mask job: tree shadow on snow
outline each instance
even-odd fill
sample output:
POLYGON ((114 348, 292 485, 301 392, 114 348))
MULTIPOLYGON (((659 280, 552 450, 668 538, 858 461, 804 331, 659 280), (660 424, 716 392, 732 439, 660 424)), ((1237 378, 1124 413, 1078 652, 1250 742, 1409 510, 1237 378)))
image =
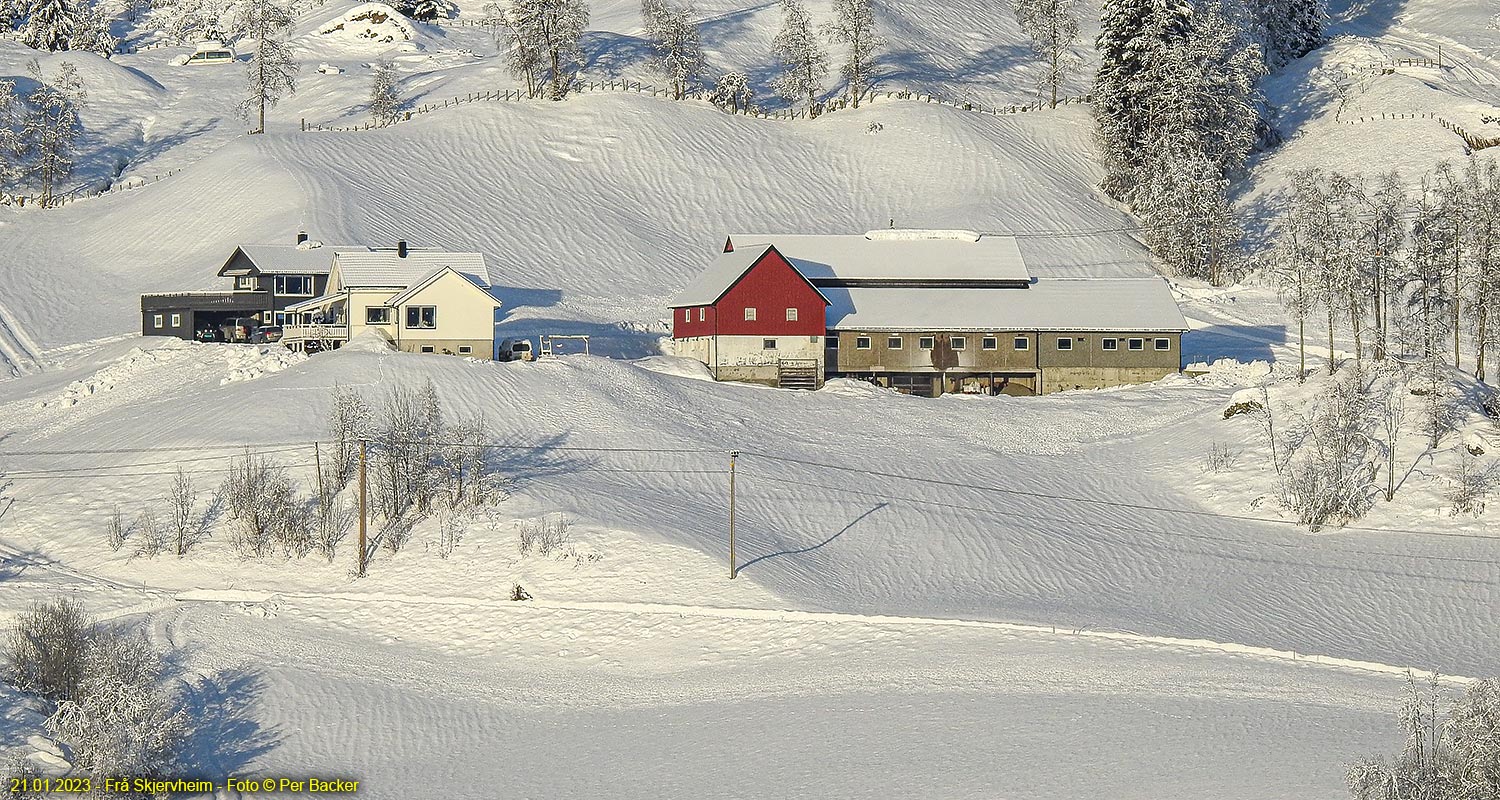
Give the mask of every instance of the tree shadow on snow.
POLYGON ((842 528, 818 543, 802 548, 782 550, 758 556, 740 565, 737 569, 742 572, 764 561, 779 558, 804 554, 816 551, 829 544, 872 515, 888 507, 888 503, 882 502, 865 511, 849 522, 842 528))
POLYGON ((1270 361, 1274 358, 1272 346, 1286 344, 1288 337, 1286 325, 1214 325, 1206 328, 1189 331, 1184 336, 1182 342, 1183 360, 1188 363, 1202 362, 1211 363, 1216 360, 1227 358, 1242 361, 1270 361))
POLYGON ((278 746, 284 737, 279 730, 263 727, 256 717, 259 701, 265 690, 265 680, 257 673, 237 668, 185 679, 183 706, 189 718, 187 745, 181 763, 184 774, 205 779, 221 779, 225 776, 242 773, 258 758, 278 746))

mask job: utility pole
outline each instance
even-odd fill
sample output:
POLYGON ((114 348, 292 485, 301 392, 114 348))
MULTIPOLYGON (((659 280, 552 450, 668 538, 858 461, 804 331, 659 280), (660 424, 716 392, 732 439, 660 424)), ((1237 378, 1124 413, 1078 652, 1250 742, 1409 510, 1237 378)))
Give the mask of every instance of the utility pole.
POLYGON ((367 518, 366 441, 361 439, 359 455, 359 532, 358 577, 364 577, 366 572, 367 544, 367 518))
POLYGON ((735 503, 736 495, 735 491, 736 461, 740 451, 732 450, 730 454, 729 487, 729 576, 732 581, 737 575, 735 528, 735 503))

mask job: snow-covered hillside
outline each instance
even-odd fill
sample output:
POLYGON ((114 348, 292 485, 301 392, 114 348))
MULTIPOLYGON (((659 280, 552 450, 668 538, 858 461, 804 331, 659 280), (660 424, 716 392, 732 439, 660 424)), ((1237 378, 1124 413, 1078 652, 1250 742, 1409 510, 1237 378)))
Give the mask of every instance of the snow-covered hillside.
MULTIPOLYGON (((192 713, 218 723, 197 739, 198 761, 221 773, 354 774, 369 797, 575 796, 1340 797, 1346 760, 1397 746, 1392 721, 1406 668, 1477 678, 1495 671, 1500 545, 1488 516, 1454 516, 1441 502, 1450 463, 1468 443, 1500 453, 1477 413, 1435 451, 1412 440, 1402 494, 1350 527, 1310 533, 1277 508, 1257 421, 1223 413, 1239 392, 1268 383, 1291 404, 1325 385, 1285 389, 1296 346, 1272 288, 1172 281, 1192 330, 1183 340, 1184 361, 1202 368, 1146 386, 1040 397, 908 397, 846 380, 809 393, 710 382, 696 363, 663 355, 665 305, 735 230, 854 233, 888 225, 1016 233, 1031 271, 1044 276, 1156 274, 1131 218, 1103 198, 1088 105, 1005 115, 888 97, 812 120, 762 119, 636 92, 581 92, 562 102, 487 100, 439 108, 382 130, 301 130, 301 124, 364 125, 373 63, 393 59, 412 108, 516 87, 470 0, 447 25, 375 19, 367 3, 333 0, 303 14, 290 37, 302 63, 298 92, 271 111, 266 135, 245 135, 242 67, 173 67, 185 47, 149 48, 151 31, 128 30, 138 53, 39 55, 44 72, 75 63, 90 92, 73 190, 117 189, 48 210, 0 205, 0 626, 36 600, 65 594, 177 651, 192 713), (209 502, 234 457, 248 450, 276 459, 309 492, 335 386, 370 397, 431 379, 447 409, 488 418, 511 486, 504 501, 473 515, 424 521, 401 553, 382 552, 358 580, 348 539, 334 558, 242 560, 222 530, 183 559, 106 546, 108 520, 160 509, 180 466, 209 502), (140 292, 224 288, 214 274, 238 242, 290 242, 299 229, 327 242, 410 243, 483 252, 497 281, 506 335, 592 333, 596 354, 516 365, 348 348, 307 358, 274 348, 139 338, 140 292), (519 550, 521 525, 567 519, 569 541, 548 556, 519 550), (729 452, 734 451, 739 578, 726 578, 729 452), (1241 455, 1237 470, 1213 473, 1202 462, 1214 443, 1241 455)), ((1441 121, 1500 136, 1500 36, 1495 2, 1379 1, 1334 4, 1331 42, 1266 81, 1282 144, 1258 155, 1234 196, 1259 241, 1295 169, 1400 170, 1412 180, 1466 149, 1441 121)), ((1035 102, 1036 63, 1006 4, 901 0, 876 5, 889 45, 878 61, 884 89, 909 89, 996 107, 1035 102)), ((717 1, 697 7, 712 71, 743 69, 764 97, 779 7, 717 1)), ((638 2, 594 4, 582 79, 647 81, 638 2)), ((35 51, 0 40, 0 77, 21 76, 35 51)), ((0 715, 15 731, 31 724, 23 700, 0 689, 0 715)), ((1097 31, 1097 3, 1085 2, 1083 42, 1097 31)), ((1068 90, 1086 92, 1091 48, 1068 90)), ((26 741, 0 725, 0 750, 26 741)))

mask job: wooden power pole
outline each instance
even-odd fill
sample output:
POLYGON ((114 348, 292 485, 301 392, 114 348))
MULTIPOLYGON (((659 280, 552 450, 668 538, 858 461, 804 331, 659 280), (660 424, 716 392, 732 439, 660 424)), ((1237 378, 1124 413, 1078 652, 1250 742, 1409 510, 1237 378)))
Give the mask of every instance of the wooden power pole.
POLYGON ((739 451, 730 451, 729 488, 729 576, 731 580, 737 577, 736 547, 735 532, 735 494, 736 461, 739 451))
POLYGON ((366 572, 367 546, 367 516, 366 441, 361 440, 359 455, 359 547, 357 577, 364 577, 366 572))

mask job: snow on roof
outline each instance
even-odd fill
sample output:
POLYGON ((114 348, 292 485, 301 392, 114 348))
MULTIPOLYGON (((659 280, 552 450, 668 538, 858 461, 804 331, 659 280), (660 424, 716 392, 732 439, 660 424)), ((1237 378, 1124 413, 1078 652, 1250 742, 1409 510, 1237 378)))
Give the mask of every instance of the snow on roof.
POLYGON ((831 303, 827 318, 829 328, 842 330, 961 331, 1000 331, 1023 330, 1153 332, 1188 330, 1187 324, 1175 302, 1168 284, 1160 278, 1134 279, 1040 279, 1028 289, 954 289, 853 287, 824 289, 831 303))
POLYGON ((674 308, 691 306, 712 305, 770 249, 770 245, 737 247, 734 251, 720 254, 707 269, 702 272, 679 293, 670 307, 674 308))
POLYGON ((815 284, 828 280, 952 280, 1021 282, 1031 278, 1014 237, 981 235, 966 231, 885 230, 859 235, 813 235, 737 234, 729 236, 737 251, 746 245, 772 244, 815 284))
POLYGON ((437 250, 409 249, 405 257, 400 257, 394 249, 338 250, 334 259, 339 271, 341 288, 356 287, 391 287, 406 288, 419 283, 444 267, 450 267, 486 291, 490 287, 489 273, 482 254, 474 252, 449 252, 437 250))
POLYGON ((447 272, 452 272, 460 277, 488 296, 495 305, 499 307, 500 303, 491 293, 488 283, 484 283, 474 276, 454 269, 445 265, 434 270, 397 295, 386 301, 385 305, 393 307, 399 306, 411 299, 427 286, 447 272))
MULTIPOLYGON (((328 274, 336 251, 350 251, 362 248, 359 246, 336 246, 304 247, 288 244, 241 244, 238 248, 254 265, 260 273, 328 274)), ((221 270, 221 275, 230 274, 221 270)))

